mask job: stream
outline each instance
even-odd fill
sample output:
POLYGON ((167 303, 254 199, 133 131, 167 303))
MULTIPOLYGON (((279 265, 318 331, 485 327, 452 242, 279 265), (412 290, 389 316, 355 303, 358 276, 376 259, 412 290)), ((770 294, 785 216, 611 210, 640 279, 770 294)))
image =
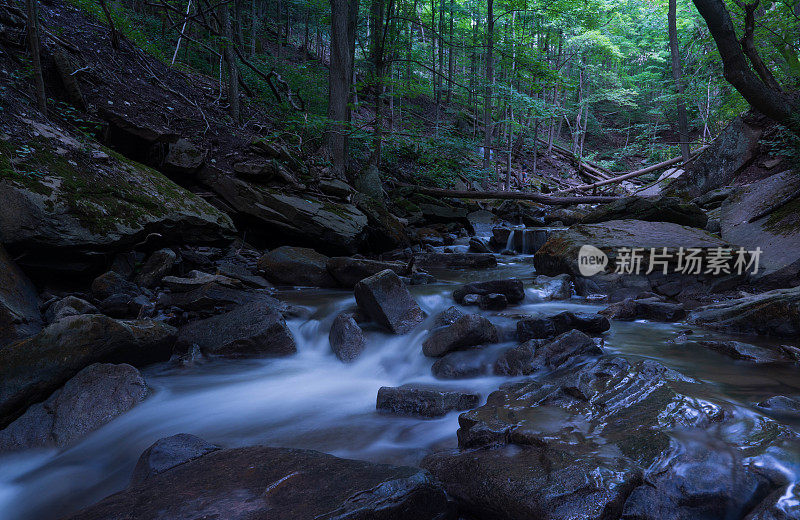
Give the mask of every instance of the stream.
MULTIPOLYGON (((278 297, 302 309, 299 316, 287 320, 297 341, 298 353, 288 358, 249 360, 213 360, 182 367, 170 362, 152 366, 143 371, 152 392, 146 401, 68 449, 21 452, 0 458, 0 517, 4 520, 44 520, 60 518, 125 487, 141 452, 159 438, 186 431, 225 447, 257 444, 314 449, 342 457, 397 464, 416 465, 430 451, 457 446, 458 411, 436 420, 384 415, 374 409, 379 387, 421 382, 479 391, 483 400, 509 378, 491 376, 457 381, 439 381, 430 374, 434 359, 423 357, 420 347, 437 313, 453 305, 452 290, 460 283, 517 276, 529 287, 533 275, 532 256, 501 257, 497 268, 483 271, 431 270, 438 283, 410 288, 428 318, 405 337, 388 335, 375 328, 366 328, 367 348, 358 360, 346 366, 331 353, 327 335, 335 315, 356 304, 352 292, 301 288, 280 293, 278 297)), ((607 354, 654 359, 704 383, 697 398, 735 405, 743 420, 761 412, 754 404, 771 395, 800 395, 800 380, 796 368, 761 367, 743 364, 694 345, 696 339, 725 339, 724 335, 691 328, 685 325, 639 322, 614 322, 604 339, 607 354)), ((577 299, 555 302, 538 301, 534 289, 527 289, 525 302, 498 313, 463 307, 464 312, 481 312, 503 330, 511 330, 515 315, 566 310, 595 312, 602 307, 577 299)), ((773 464, 795 482, 800 481, 800 452, 787 449, 772 454, 773 464)), ((777 420, 800 430, 800 419, 775 416, 777 420)), ((501 348, 516 344, 506 332, 506 342, 488 348, 501 348)))

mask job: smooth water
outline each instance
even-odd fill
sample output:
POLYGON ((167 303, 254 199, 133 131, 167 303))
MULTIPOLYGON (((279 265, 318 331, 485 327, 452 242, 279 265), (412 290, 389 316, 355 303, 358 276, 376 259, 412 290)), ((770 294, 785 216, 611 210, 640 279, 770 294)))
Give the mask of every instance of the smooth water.
MULTIPOLYGON (((215 360, 186 367, 166 362, 143 371, 153 393, 146 401, 69 449, 26 452, 0 457, 0 517, 4 520, 54 520, 126 487, 139 454, 157 439, 181 432, 194 434, 225 447, 259 444, 314 449, 344 457, 399 464, 416 464, 431 450, 456 446, 457 411, 439 419, 420 419, 379 414, 374 410, 378 388, 420 381, 476 391, 485 397, 509 378, 490 377, 453 381, 437 381, 429 371, 434 360, 422 356, 421 346, 435 315, 453 304, 450 294, 457 283, 514 276, 530 282, 533 270, 529 257, 515 257, 513 261, 485 271, 431 271, 441 282, 411 289, 428 317, 414 332, 404 336, 390 336, 376 329, 367 329, 367 349, 357 361, 348 365, 340 363, 329 349, 328 333, 332 320, 340 311, 356 306, 351 292, 302 289, 283 293, 280 297, 301 308, 300 317, 287 320, 298 343, 298 354, 287 358, 254 360, 215 360)), ((607 352, 635 358, 652 358, 708 384, 702 386, 702 398, 739 405, 743 416, 757 414, 752 404, 774 394, 800 394, 800 378, 796 369, 761 368, 743 365, 693 345, 693 340, 712 335, 707 332, 686 333, 689 328, 680 324, 615 323, 605 339, 607 352)), ((529 298, 523 304, 498 313, 484 313, 496 323, 511 346, 515 315, 566 310, 596 311, 599 307, 583 304, 579 299, 566 302, 536 302, 529 298)), ((791 448, 776 448, 765 460, 796 480, 800 470, 800 452, 791 448)))

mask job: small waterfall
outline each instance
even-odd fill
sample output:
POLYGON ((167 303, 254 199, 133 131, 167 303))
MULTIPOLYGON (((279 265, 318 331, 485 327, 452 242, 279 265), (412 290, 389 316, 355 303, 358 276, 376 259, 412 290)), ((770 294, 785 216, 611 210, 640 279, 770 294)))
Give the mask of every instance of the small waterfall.
POLYGON ((511 230, 508 237, 506 248, 521 254, 535 254, 544 244, 549 238, 551 229, 547 228, 516 228, 511 230))
POLYGON ((509 250, 515 251, 516 250, 515 245, 515 240, 514 242, 515 237, 516 229, 512 229, 509 234, 508 237, 506 245, 506 249, 509 250))

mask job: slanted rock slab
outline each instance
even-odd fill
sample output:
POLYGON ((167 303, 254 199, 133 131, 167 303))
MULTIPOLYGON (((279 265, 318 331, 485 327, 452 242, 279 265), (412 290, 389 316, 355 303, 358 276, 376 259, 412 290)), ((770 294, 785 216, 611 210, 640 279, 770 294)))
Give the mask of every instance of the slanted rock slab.
POLYGON ((405 334, 421 323, 424 317, 421 309, 399 277, 391 270, 387 269, 360 281, 355 285, 355 298, 359 307, 367 316, 396 334, 405 334))

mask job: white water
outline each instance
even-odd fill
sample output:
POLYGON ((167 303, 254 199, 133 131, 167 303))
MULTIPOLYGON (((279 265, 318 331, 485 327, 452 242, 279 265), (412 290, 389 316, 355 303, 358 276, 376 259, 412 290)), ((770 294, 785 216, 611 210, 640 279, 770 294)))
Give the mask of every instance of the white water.
MULTIPOLYGON (((225 447, 258 444, 315 449, 344 457, 400 464, 417 464, 424 455, 435 449, 456 446, 457 412, 432 420, 384 415, 374 411, 378 388, 418 381, 479 391, 484 398, 508 378, 492 377, 455 381, 436 381, 429 371, 433 361, 421 355, 421 345, 436 314, 453 304, 450 294, 454 286, 446 284, 411 288, 429 318, 414 331, 406 336, 391 336, 374 329, 367 330, 367 349, 356 362, 345 366, 331 353, 327 337, 332 320, 339 312, 355 304, 351 293, 309 290, 285 294, 287 299, 307 310, 306 316, 288 321, 298 343, 298 354, 287 358, 256 360, 216 361, 182 369, 166 363, 144 371, 153 394, 142 404, 68 449, 20 453, 0 458, 0 520, 45 520, 59 518, 125 487, 140 452, 159 438, 182 432, 194 434, 225 447)), ((752 401, 752 379, 785 392, 785 381, 764 382, 767 373, 758 373, 745 380, 740 366, 720 363, 712 354, 687 353, 681 345, 664 346, 679 328, 674 325, 633 323, 616 325, 607 339, 608 352, 669 359, 671 365, 694 377, 716 380, 733 388, 731 400, 752 401)), ((445 280, 485 279, 515 276, 531 278, 533 268, 518 256, 515 262, 484 272, 449 272, 433 273, 445 280)), ((552 312, 564 309, 597 310, 575 302, 539 303, 529 300, 509 313, 552 312)), ((497 314, 487 315, 501 327, 508 328, 514 319, 497 314)))

